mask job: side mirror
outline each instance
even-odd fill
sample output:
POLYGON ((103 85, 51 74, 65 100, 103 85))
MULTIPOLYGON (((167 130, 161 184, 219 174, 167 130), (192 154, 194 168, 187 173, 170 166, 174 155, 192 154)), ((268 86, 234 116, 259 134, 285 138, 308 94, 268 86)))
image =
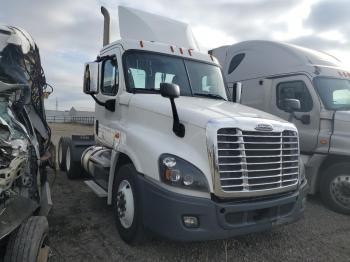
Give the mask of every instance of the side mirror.
POLYGON ((180 87, 178 85, 171 83, 160 83, 160 92, 163 97, 166 97, 171 99, 178 98, 180 95, 180 87))
POLYGON ((98 63, 96 62, 93 62, 85 64, 84 76, 83 87, 83 92, 86 94, 93 95, 98 93, 98 63))
POLYGON ((170 99, 172 109, 173 117, 173 131, 177 136, 181 138, 185 136, 185 126, 181 123, 180 122, 177 110, 175 103, 175 98, 178 98, 180 95, 180 88, 178 85, 171 83, 160 83, 160 92, 162 96, 170 99))
POLYGON ((236 97, 233 97, 232 101, 237 103, 241 103, 242 95, 242 83, 240 82, 236 82, 235 84, 234 82, 233 89, 233 95, 236 97))
POLYGON ((283 100, 284 104, 284 107, 286 112, 291 113, 296 112, 294 111, 299 111, 301 109, 301 105, 300 100, 296 99, 285 99, 283 100))

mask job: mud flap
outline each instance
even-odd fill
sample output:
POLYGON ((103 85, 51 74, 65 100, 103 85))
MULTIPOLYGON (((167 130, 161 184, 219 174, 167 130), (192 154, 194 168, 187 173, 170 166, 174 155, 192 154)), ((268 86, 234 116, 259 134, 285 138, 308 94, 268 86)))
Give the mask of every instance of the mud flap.
POLYGON ((72 145, 73 149, 71 153, 72 155, 73 161, 81 162, 81 157, 85 149, 91 146, 95 145, 95 140, 94 135, 72 135, 72 145))

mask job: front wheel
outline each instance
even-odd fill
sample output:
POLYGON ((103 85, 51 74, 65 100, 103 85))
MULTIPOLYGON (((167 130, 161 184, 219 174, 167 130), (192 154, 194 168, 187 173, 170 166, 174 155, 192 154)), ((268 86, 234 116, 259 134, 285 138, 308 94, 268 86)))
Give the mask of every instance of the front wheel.
POLYGON ((324 172, 322 177, 321 184, 321 192, 322 198, 325 204, 331 209, 335 211, 343 214, 350 215, 350 164, 346 163, 339 163, 331 166, 324 172))
POLYGON ((30 262, 46 262, 49 258, 49 254, 50 250, 48 244, 48 223, 46 218, 42 216, 32 216, 24 223, 13 233, 11 235, 7 246, 5 255, 4 262, 21 262, 25 261, 30 262))
POLYGON ((137 172, 132 164, 128 164, 121 167, 118 171, 115 178, 113 188, 113 206, 115 218, 117 229, 121 238, 128 244, 139 244, 144 241, 145 237, 143 226, 142 215, 142 206, 140 202, 139 195, 137 188, 137 172))

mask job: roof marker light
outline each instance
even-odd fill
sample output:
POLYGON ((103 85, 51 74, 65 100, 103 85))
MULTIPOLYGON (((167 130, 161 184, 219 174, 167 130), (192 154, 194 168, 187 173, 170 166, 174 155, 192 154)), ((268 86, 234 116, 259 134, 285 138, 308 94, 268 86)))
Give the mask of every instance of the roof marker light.
POLYGON ((175 51, 173 46, 170 46, 170 49, 173 54, 175 51))
POLYGON ((194 49, 188 49, 188 52, 191 57, 192 55, 192 50, 194 49))
POLYGON ((183 54, 183 50, 180 46, 179 50, 181 54, 183 54))
POLYGON ((142 39, 139 43, 141 48, 145 47, 144 46, 142 39))

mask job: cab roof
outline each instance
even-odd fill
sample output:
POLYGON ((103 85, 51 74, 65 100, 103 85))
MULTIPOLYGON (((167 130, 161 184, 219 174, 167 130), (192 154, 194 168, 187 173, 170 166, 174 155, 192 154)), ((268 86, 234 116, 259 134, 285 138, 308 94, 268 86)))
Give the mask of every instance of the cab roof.
POLYGON ((190 48, 181 47, 174 45, 165 43, 150 41, 143 40, 125 39, 120 39, 104 47, 101 51, 101 55, 102 55, 109 50, 116 46, 120 46, 124 51, 131 50, 136 50, 153 52, 168 55, 197 60, 205 62, 219 65, 218 60, 214 56, 194 50, 190 48))
POLYGON ((323 52, 314 50, 291 44, 279 42, 269 41, 253 40, 243 42, 229 46, 225 46, 212 50, 212 54, 217 57, 222 65, 227 68, 225 73, 229 82, 232 78, 236 81, 248 79, 298 72, 306 72, 313 75, 318 70, 324 69, 326 71, 334 70, 339 70, 343 71, 344 65, 335 57, 323 52), (228 70, 231 61, 237 54, 243 54, 245 55, 241 62, 230 74, 228 70))

